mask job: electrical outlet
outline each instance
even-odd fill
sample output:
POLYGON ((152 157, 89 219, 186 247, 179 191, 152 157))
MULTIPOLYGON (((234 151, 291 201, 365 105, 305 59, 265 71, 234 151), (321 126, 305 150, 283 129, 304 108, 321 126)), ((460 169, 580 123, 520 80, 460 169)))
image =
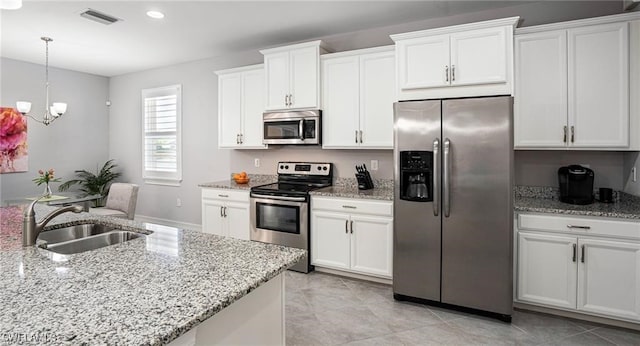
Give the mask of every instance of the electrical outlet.
POLYGON ((371 160, 371 170, 373 171, 377 171, 379 167, 379 165, 377 164, 379 164, 378 160, 371 160))
POLYGON ((255 158, 254 161, 254 166, 256 167, 260 167, 260 160, 259 158, 255 158))
POLYGON ((635 182, 637 181, 637 170, 635 166, 633 168, 632 166, 631 173, 632 177, 632 181, 635 182))
POLYGON ((179 198, 177 198, 176 203, 176 207, 180 207, 182 206, 181 199, 179 198))

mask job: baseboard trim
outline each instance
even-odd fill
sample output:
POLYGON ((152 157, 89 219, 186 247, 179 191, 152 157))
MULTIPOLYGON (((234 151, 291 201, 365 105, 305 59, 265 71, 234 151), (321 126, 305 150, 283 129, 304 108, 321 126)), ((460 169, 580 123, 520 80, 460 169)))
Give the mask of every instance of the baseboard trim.
POLYGON ((139 222, 143 222, 163 225, 173 227, 192 230, 201 232, 202 228, 200 224, 189 223, 166 219, 136 214, 134 220, 139 222))
POLYGON ((326 268, 315 266, 315 271, 346 277, 369 281, 390 285, 392 285, 392 280, 377 277, 354 273, 338 270, 326 268))
POLYGON ((522 310, 526 310, 543 313, 554 315, 581 320, 598 323, 606 325, 625 328, 640 331, 640 324, 631 322, 597 316, 576 312, 569 311, 534 305, 520 302, 514 302, 514 308, 522 310))

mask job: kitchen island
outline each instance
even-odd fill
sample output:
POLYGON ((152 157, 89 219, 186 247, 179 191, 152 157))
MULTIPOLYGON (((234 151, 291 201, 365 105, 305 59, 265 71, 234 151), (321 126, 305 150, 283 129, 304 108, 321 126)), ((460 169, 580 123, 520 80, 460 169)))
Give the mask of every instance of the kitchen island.
MULTIPOLYGON (((0 335, 2 344, 85 344, 160 345, 174 341, 183 344, 211 343, 224 339, 224 335, 213 335, 221 330, 210 323, 218 318, 233 315, 234 306, 241 306, 244 301, 253 302, 248 308, 260 309, 270 304, 259 299, 260 290, 266 289, 282 296, 284 271, 306 254, 302 250, 143 223, 88 214, 63 214, 50 223, 47 228, 56 228, 85 223, 97 223, 146 234, 148 236, 96 250, 72 255, 58 255, 37 247, 22 248, 21 243, 22 207, 0 208, 0 284, 3 288, 0 304, 0 335)), ((36 210, 38 219, 54 208, 38 205, 36 210)), ((240 327, 229 328, 230 321, 218 320, 217 324, 229 332, 240 327)), ((281 315, 262 323, 270 325, 285 312, 281 311, 281 315)), ((284 327, 275 334, 280 333, 284 344, 284 327)), ((283 303, 275 309, 284 309, 283 303)), ((258 312, 254 315, 268 317, 258 312)))

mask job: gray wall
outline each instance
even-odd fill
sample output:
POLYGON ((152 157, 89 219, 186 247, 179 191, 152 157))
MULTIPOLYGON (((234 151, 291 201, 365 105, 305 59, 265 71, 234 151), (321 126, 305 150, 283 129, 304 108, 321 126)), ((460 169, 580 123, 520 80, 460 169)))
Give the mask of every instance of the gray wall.
POLYGON ((136 214, 174 221, 201 224, 201 204, 199 183, 220 180, 229 178, 230 166, 229 150, 218 150, 217 145, 218 138, 217 107, 217 81, 214 71, 225 68, 260 63, 263 57, 257 52, 250 52, 245 54, 209 59, 119 76, 111 78, 109 91, 111 101, 109 131, 109 155, 128 169, 123 179, 140 185, 136 214), (141 117, 141 89, 157 87, 182 83, 182 126, 183 180, 181 186, 177 187, 145 184, 142 180, 141 117), (178 197, 183 202, 181 207, 176 206, 178 197))
MULTIPOLYGON (((32 120, 28 119, 28 148, 29 172, 0 174, 0 189, 1 199, 11 199, 42 194, 43 186, 37 187, 31 180, 36 177, 39 169, 54 168, 58 177, 64 181, 73 177, 73 171, 79 169, 95 170, 97 165, 103 164, 108 158, 108 111, 105 105, 108 93, 109 78, 64 69, 50 68, 50 102, 58 101, 68 103, 68 109, 65 115, 47 127, 32 120)), ((32 102, 31 114, 37 118, 41 118, 45 108, 45 96, 44 87, 45 71, 44 66, 5 58, 0 58, 0 91, 0 104, 5 107, 14 107, 17 100, 26 100, 32 102)), ((59 183, 53 183, 52 188, 55 192, 59 183)))

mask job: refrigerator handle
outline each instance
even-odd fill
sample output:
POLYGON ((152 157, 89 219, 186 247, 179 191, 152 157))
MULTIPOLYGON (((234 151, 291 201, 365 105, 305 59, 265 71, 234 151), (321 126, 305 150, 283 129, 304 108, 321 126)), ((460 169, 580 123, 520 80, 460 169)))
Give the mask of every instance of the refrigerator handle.
POLYGON ((443 173, 443 202, 444 216, 449 218, 450 212, 450 152, 450 141, 447 137, 444 141, 444 146, 443 150, 444 154, 443 173))
POLYGON ((439 161, 440 142, 437 137, 433 142, 433 166, 432 170, 433 182, 432 192, 433 198, 433 210, 434 216, 439 216, 439 193, 440 189, 439 178, 439 174, 440 170, 439 165, 439 161))

